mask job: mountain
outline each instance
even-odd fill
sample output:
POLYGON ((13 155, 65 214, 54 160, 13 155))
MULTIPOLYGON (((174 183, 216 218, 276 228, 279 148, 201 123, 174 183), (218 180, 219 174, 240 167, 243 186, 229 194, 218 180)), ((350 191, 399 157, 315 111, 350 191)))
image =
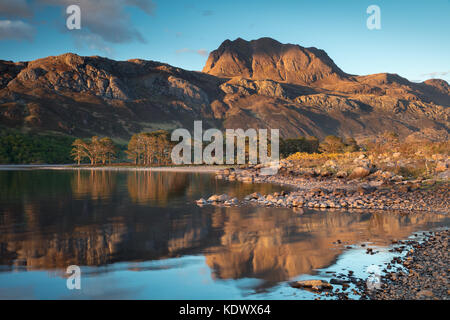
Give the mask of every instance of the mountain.
POLYGON ((230 128, 279 128, 282 137, 294 137, 300 135, 312 135, 320 137, 330 134, 360 138, 374 135, 386 131, 394 131, 403 136, 422 131, 435 132, 448 138, 449 126, 450 87, 444 80, 434 79, 416 84, 395 74, 384 73, 362 76, 348 74, 341 70, 323 50, 280 43, 270 38, 248 41, 239 38, 233 41, 227 40, 211 53, 202 72, 188 71, 159 62, 140 60, 116 61, 100 57, 82 57, 71 53, 25 62, 0 61, 0 125, 30 130, 57 132, 75 136, 107 135, 119 139, 128 139, 133 133, 159 129, 192 128, 194 120, 203 120, 205 127, 230 128))
POLYGON ((221 77, 233 77, 238 76, 258 80, 262 80, 269 79, 274 81, 306 85, 319 82, 325 80, 334 81, 348 77, 343 71, 339 69, 323 50, 312 48, 304 48, 298 45, 286 44, 282 44, 275 40, 270 38, 262 38, 257 40, 247 41, 239 38, 234 41, 226 40, 218 49, 211 52, 204 68, 203 72, 221 77))

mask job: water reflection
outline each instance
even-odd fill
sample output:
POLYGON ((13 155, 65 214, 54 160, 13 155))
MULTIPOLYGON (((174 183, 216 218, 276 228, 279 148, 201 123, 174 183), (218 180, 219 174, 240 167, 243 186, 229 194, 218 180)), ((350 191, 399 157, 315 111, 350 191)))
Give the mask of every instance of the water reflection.
MULTIPOLYGON (((232 279, 257 278, 263 281, 256 286, 267 287, 302 274, 308 274, 331 265, 344 250, 345 245, 368 241, 383 245, 394 239, 406 238, 413 231, 448 224, 448 218, 444 215, 422 213, 403 216, 392 213, 351 213, 339 211, 293 211, 289 209, 265 208, 223 208, 208 206, 199 209, 192 201, 206 195, 225 192, 240 197, 255 191, 266 193, 281 189, 274 186, 223 182, 205 174, 140 172, 82 171, 58 172, 8 171, 0 173, 0 263, 3 272, 24 269, 64 270, 68 265, 103 266, 120 262, 136 262, 129 270, 154 272, 154 267, 144 267, 140 262, 165 259, 189 255, 202 255, 213 279, 232 279), (334 244, 339 239, 343 245, 334 244)), ((108 272, 108 269, 98 268, 97 272, 108 272)))
POLYGON ((117 180, 116 182, 117 175, 111 171, 99 170, 93 170, 87 171, 77 170, 73 175, 71 181, 71 189, 74 197, 88 197, 94 200, 99 199, 105 199, 110 198, 116 188, 117 180))

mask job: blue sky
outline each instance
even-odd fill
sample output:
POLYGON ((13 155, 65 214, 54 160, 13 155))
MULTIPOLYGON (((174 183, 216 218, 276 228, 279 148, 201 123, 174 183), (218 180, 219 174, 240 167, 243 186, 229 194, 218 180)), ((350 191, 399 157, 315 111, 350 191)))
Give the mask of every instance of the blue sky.
POLYGON ((249 40, 265 37, 271 37, 281 42, 299 44, 305 47, 313 46, 325 50, 334 61, 346 72, 354 74, 367 74, 383 72, 397 73, 411 80, 423 80, 431 78, 441 78, 450 81, 450 0, 417 1, 395 0, 380 1, 376 0, 317 0, 313 1, 265 0, 228 1, 200 0, 196 1, 122 0, 0 0, 0 59, 23 61, 70 52, 82 55, 98 55, 120 60, 135 58, 159 61, 190 70, 201 70, 207 58, 207 53, 215 49, 226 39, 235 39, 239 37, 249 40), (79 4, 81 11, 81 30, 67 30, 65 8, 71 4, 79 4), (366 27, 367 7, 374 4, 381 8, 381 30, 370 30, 366 27))

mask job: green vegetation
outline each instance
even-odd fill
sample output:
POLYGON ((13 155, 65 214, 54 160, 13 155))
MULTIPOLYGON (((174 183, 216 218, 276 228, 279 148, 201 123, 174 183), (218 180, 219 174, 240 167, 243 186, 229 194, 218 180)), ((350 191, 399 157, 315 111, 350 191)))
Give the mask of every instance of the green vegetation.
POLYGON ((319 151, 325 153, 335 153, 354 152, 359 150, 359 148, 354 138, 348 138, 345 140, 339 137, 331 135, 329 135, 320 143, 319 147, 319 151))
POLYGON ((320 142, 316 137, 301 137, 297 138, 281 139, 280 144, 280 155, 285 158, 291 155, 298 153, 306 153, 310 154, 315 153, 329 153, 333 154, 338 153, 354 152, 360 149, 357 143, 354 138, 348 138, 344 139, 336 136, 330 135, 320 142))
POLYGON ((280 153, 281 157, 287 157, 298 152, 314 153, 318 152, 319 144, 319 140, 315 137, 301 137, 297 138, 281 139, 280 142, 280 153))
POLYGON ((42 134, 25 133, 12 129, 0 128, 0 164, 37 164, 42 163, 55 164, 72 163, 70 155, 71 145, 74 138, 60 135, 42 134))
MULTIPOLYGON (((39 134, 0 127, 0 164, 64 164, 76 162, 77 164, 88 163, 92 165, 107 164, 114 162, 118 165, 130 164, 147 166, 156 165, 171 165, 170 152, 175 143, 170 140, 170 132, 163 130, 139 133, 132 136, 127 145, 114 143, 111 138, 95 136, 88 140, 57 134, 46 133, 39 134)), ((363 151, 378 168, 407 177, 426 177, 435 171, 446 171, 436 167, 439 161, 444 161, 450 152, 450 143, 446 141, 436 142, 424 139, 417 140, 409 138, 402 140, 394 133, 387 132, 376 137, 362 141, 359 146, 353 137, 344 139, 336 136, 327 136, 321 141, 314 137, 303 137, 280 139, 280 157, 292 160, 304 161, 304 167, 313 166, 321 166, 330 160, 339 162, 344 169, 351 166, 353 159, 363 151), (341 164, 348 162, 348 166, 341 164)), ((247 162, 249 155, 249 139, 245 141, 245 155, 247 162)), ((237 146, 235 141, 235 155, 237 146)))

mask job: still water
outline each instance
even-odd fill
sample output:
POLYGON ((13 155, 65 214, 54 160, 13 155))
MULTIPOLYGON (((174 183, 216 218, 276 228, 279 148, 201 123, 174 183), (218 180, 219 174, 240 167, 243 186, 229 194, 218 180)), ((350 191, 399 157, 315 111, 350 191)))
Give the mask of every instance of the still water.
POLYGON ((216 193, 224 193, 241 198, 253 192, 268 193, 283 190, 278 186, 215 180, 213 175, 202 173, 131 171, 67 170, 0 170, 0 299, 14 298, 31 299, 292 299, 311 299, 315 296, 307 291, 290 288, 287 281, 314 278, 329 279, 331 271, 343 272, 352 269, 358 277, 364 277, 366 268, 371 264, 380 265, 391 258, 388 246, 392 239, 405 239, 415 231, 432 229, 450 225, 446 215, 420 213, 406 216, 390 213, 298 210, 274 208, 196 206, 195 200, 216 193), (81 266, 81 290, 68 290, 66 268, 71 265, 81 266), (379 251, 376 255, 366 255, 361 243, 365 243, 379 251))

